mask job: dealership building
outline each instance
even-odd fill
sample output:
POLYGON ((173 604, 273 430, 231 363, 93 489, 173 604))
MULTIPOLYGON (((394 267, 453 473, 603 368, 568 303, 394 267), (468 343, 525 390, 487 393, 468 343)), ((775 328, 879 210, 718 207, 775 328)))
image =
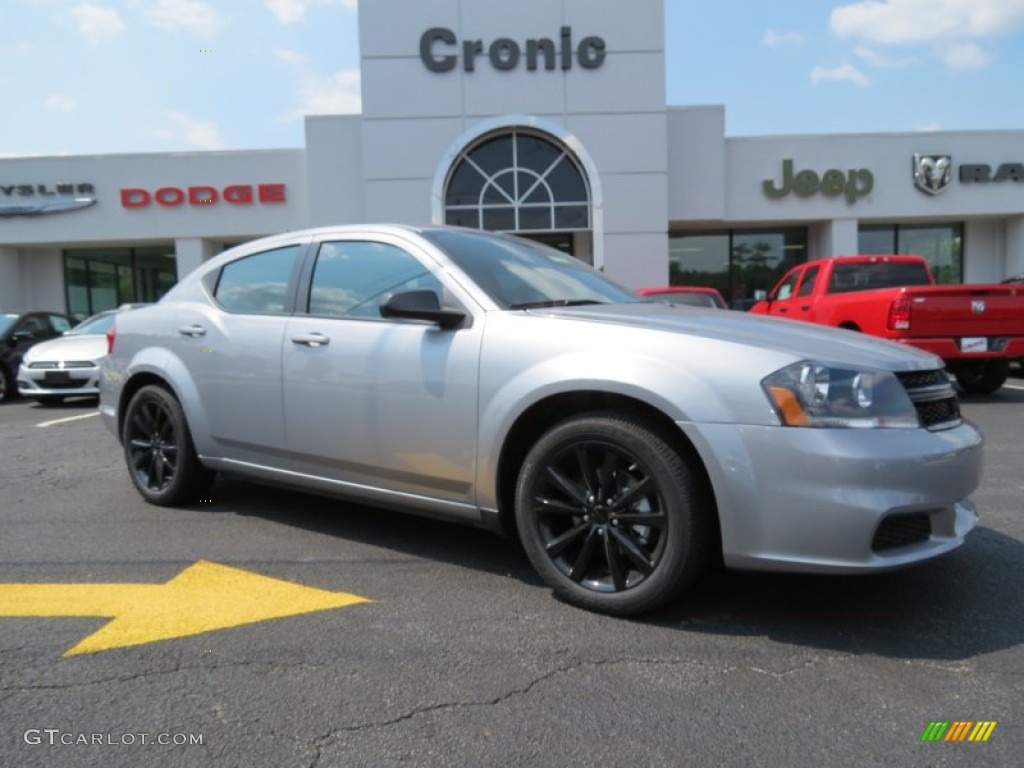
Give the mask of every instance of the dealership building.
POLYGON ((362 114, 306 117, 303 149, 13 158, 0 160, 0 310, 46 309, 85 315, 126 302, 156 300, 180 277, 226 247, 263 235, 312 226, 377 221, 457 225, 518 233, 560 247, 631 287, 683 283, 714 285, 739 306, 773 284, 785 269, 806 259, 850 253, 918 253, 927 257, 941 282, 994 282, 1024 270, 1024 130, 727 137, 723 106, 666 106, 664 0, 635 0, 624 14, 620 0, 523 0, 511 14, 507 3, 496 0, 375 0, 359 3, 362 114))

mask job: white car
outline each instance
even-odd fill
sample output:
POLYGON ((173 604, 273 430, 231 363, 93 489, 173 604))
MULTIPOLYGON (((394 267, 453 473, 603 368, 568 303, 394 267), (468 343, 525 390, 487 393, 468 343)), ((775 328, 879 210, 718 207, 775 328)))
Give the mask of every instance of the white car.
POLYGON ((70 396, 98 396, 99 360, 107 354, 107 340, 105 334, 112 325, 119 310, 108 310, 94 315, 83 321, 60 337, 34 345, 23 356, 17 375, 18 392, 23 396, 30 397, 44 404, 56 404, 70 396))

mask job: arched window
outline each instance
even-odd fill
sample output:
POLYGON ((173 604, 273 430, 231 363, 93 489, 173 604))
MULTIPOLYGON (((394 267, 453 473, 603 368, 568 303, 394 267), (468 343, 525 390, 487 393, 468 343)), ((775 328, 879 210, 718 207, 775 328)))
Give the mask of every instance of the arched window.
POLYGON ((577 160, 568 150, 535 131, 515 128, 509 131, 483 137, 459 154, 449 173, 445 190, 445 220, 447 224, 497 231, 522 233, 590 230, 590 194, 588 184, 577 160))

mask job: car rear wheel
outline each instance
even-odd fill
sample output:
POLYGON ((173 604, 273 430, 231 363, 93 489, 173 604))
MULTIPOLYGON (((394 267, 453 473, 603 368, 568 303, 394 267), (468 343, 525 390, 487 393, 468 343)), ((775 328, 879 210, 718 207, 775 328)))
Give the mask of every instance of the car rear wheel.
POLYGON ((635 615, 656 609, 676 597, 699 573, 707 557, 710 508, 693 469, 654 426, 608 412, 575 416, 553 427, 531 448, 521 470, 516 493, 516 522, 525 551, 535 568, 561 599, 589 610, 615 615, 635 615))
POLYGON ((991 360, 969 363, 959 367, 954 371, 958 383, 965 392, 972 394, 989 394, 993 393, 1002 387, 1008 377, 1009 371, 1009 360, 991 360))
POLYGON ((147 502, 158 505, 167 506, 193 501, 207 489, 216 477, 214 472, 202 466, 197 457, 181 404, 162 386, 146 385, 134 394, 127 408, 124 420, 122 438, 127 466, 134 485, 147 502))

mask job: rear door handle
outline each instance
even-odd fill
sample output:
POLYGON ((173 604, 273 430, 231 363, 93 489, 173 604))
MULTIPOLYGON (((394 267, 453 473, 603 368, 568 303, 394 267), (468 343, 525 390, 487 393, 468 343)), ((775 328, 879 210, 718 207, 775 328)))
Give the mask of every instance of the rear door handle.
POLYGON ((195 324, 183 326, 178 329, 180 334, 195 338, 205 335, 206 331, 202 326, 195 324))
POLYGON ((291 338, 293 343, 310 347, 317 347, 329 345, 329 337, 317 332, 305 334, 300 334, 291 338))

